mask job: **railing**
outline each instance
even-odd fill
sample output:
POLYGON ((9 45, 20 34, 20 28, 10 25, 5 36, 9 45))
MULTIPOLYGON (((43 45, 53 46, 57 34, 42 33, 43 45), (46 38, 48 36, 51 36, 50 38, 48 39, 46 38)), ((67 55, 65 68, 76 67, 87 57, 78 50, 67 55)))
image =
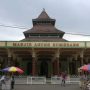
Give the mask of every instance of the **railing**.
POLYGON ((71 84, 75 84, 80 83, 80 77, 78 76, 70 76, 70 82, 71 84))
POLYGON ((60 77, 54 76, 56 77, 51 77, 51 84, 61 84, 61 77, 60 77))
POLYGON ((27 77, 27 84, 46 84, 46 77, 27 77))
POLYGON ((15 84, 28 84, 28 76, 15 76, 15 84))
MULTIPOLYGON (((79 77, 80 76, 75 77, 71 76, 67 76, 66 80, 66 84, 78 84, 80 82, 79 77)), ((56 77, 51 77, 51 84, 61 84, 62 80, 62 78, 60 77, 54 76, 56 77)))
MULTIPOLYGON (((42 77, 36 76, 37 77, 31 76, 15 76, 15 84, 48 84, 46 83, 53 84, 61 84, 62 79, 60 78, 62 77, 55 76, 50 77, 52 78, 47 79, 46 77, 42 77)), ((79 81, 79 76, 68 76, 66 80, 66 84, 77 84, 81 81, 79 81)))
POLYGON ((15 77, 15 83, 18 84, 46 84, 46 77, 37 77, 31 76, 33 77, 28 76, 26 77, 15 77))

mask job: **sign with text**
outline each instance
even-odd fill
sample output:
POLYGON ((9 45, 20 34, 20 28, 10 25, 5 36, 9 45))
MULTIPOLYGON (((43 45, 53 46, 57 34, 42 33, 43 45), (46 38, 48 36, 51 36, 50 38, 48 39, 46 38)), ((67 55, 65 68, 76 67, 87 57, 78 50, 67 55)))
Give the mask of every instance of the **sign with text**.
POLYGON ((31 47, 32 49, 32 47, 37 48, 81 48, 85 47, 85 43, 83 42, 7 42, 7 47, 29 47, 27 48, 31 47))
POLYGON ((90 48, 90 42, 86 42, 86 47, 89 48, 90 48))
POLYGON ((5 47, 6 46, 5 42, 0 42, 0 47, 5 47))

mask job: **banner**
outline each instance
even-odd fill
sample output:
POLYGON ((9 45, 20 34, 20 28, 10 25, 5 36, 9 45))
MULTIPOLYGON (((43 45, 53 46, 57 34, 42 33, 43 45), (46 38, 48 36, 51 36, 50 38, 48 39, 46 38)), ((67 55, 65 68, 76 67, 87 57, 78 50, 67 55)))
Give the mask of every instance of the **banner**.
POLYGON ((89 48, 90 48, 90 42, 86 42, 86 47, 89 48))
POLYGON ((6 46, 6 42, 0 42, 0 47, 5 47, 6 46))
POLYGON ((26 48, 33 48, 31 47, 38 48, 81 48, 85 47, 85 43, 83 42, 7 42, 7 47, 26 47, 24 48, 28 47, 26 48))

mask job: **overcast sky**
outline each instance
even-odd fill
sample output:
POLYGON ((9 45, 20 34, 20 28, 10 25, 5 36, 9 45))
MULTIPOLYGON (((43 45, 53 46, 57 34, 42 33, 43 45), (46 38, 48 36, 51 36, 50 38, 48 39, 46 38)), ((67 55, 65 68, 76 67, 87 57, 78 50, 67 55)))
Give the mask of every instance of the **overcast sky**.
MULTIPOLYGON (((0 0, 0 25, 15 26, 28 28, 26 29, 19 29, 15 28, 5 27, 0 26, 0 41, 4 41, 13 40, 13 41, 20 40, 24 38, 23 32, 32 27, 32 19, 37 18, 42 11, 44 7, 46 11, 51 18, 56 19, 56 24, 55 26, 59 29, 67 33, 83 34, 90 35, 90 0, 0 0)), ((86 36, 74 35, 66 34, 65 33, 64 38, 70 41, 90 41, 90 36, 86 36)))

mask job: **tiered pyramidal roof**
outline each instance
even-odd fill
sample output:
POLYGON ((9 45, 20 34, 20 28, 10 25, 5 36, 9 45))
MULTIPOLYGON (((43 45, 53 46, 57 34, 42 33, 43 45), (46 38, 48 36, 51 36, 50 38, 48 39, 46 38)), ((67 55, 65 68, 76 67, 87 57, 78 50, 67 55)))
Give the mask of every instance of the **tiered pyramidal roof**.
POLYGON ((49 17, 44 8, 43 10, 39 16, 35 19, 32 19, 33 25, 34 26, 30 29, 24 32, 23 32, 25 36, 25 39, 22 40, 27 41, 67 41, 62 38, 65 33, 65 32, 62 31, 57 29, 55 26, 55 22, 56 20, 49 17))

